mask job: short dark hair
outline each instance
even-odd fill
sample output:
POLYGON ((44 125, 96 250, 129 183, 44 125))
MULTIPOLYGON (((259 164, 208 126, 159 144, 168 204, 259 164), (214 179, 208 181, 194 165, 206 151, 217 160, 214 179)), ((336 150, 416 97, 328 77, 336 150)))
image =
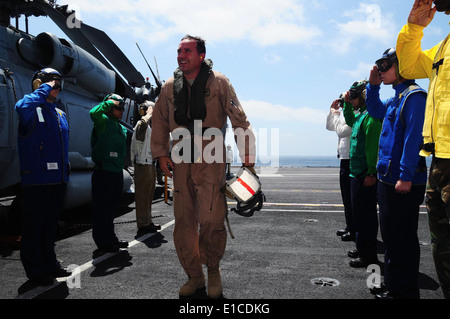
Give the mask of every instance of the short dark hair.
POLYGON ((206 49, 205 40, 200 37, 196 36, 192 36, 188 34, 181 39, 181 41, 186 40, 192 40, 197 42, 197 50, 198 54, 202 54, 202 53, 206 54, 206 49))

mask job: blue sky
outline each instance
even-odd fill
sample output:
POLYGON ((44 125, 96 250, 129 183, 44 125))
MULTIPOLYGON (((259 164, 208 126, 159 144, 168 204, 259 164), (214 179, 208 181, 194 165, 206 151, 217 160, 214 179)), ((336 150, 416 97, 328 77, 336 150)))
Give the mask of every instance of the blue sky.
MULTIPOLYGON (((336 155, 337 134, 325 130, 325 121, 332 101, 349 88, 354 81, 367 78, 374 63, 387 48, 395 46, 397 34, 406 22, 414 0, 375 0, 369 1, 337 0, 260 0, 256 1, 230 0, 191 1, 173 0, 158 1, 152 0, 94 0, 58 0, 58 5, 66 4, 77 11, 77 15, 84 23, 105 31, 123 51, 140 72, 154 83, 149 70, 135 43, 138 42, 151 66, 156 71, 154 56, 157 60, 159 73, 162 80, 169 79, 177 66, 176 51, 181 37, 188 33, 203 37, 207 44, 207 57, 213 60, 215 69, 225 74, 231 81, 258 137, 258 149, 267 155, 336 155)), ((449 17, 442 13, 437 13, 434 20, 426 30, 422 48, 429 49, 449 34, 449 17)), ((38 18, 30 17, 30 33, 35 34, 45 31, 67 38, 48 18, 38 18)), ((383 86, 382 97, 387 99, 393 92, 391 86, 383 86)), ((419 84, 428 90, 428 80, 419 80, 419 84)))

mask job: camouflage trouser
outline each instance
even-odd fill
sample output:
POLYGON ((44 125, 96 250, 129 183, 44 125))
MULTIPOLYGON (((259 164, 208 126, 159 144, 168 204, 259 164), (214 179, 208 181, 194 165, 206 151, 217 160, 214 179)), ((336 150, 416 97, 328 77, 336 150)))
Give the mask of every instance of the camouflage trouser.
POLYGON ((444 295, 446 299, 450 299, 450 226, 449 222, 450 218, 450 159, 440 159, 433 156, 427 188, 426 199, 428 213, 429 225, 432 243, 432 251, 437 274, 444 295))

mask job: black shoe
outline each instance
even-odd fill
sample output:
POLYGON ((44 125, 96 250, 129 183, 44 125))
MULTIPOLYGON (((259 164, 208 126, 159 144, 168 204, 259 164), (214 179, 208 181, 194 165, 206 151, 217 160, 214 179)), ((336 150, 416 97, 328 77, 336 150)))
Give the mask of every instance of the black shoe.
POLYGON ((371 288, 370 289, 370 293, 374 295, 380 294, 386 292, 387 290, 386 284, 382 283, 381 284, 379 287, 375 286, 371 288))
POLYGON ((58 278, 67 277, 71 276, 72 272, 67 271, 66 269, 61 268, 59 269, 51 272, 48 274, 54 278, 58 278))
POLYGON ((159 230, 161 229, 161 225, 152 223, 152 224, 149 225, 144 227, 139 228, 137 234, 139 236, 144 235, 148 233, 155 233, 159 230))
POLYGON ((156 224, 152 223, 151 224, 145 227, 146 228, 148 232, 153 233, 154 233, 161 229, 161 225, 160 224, 156 224))
POLYGON ((352 259, 349 263, 351 267, 356 268, 365 268, 370 265, 373 264, 378 264, 378 260, 376 259, 366 260, 359 257, 360 258, 352 259))
POLYGON ((99 250, 106 253, 114 253, 119 251, 119 246, 117 245, 111 245, 109 246, 105 246, 99 247, 99 250))
POLYGON ((141 237, 141 236, 145 235, 150 232, 147 227, 140 227, 142 228, 138 228, 135 238, 141 237))
POLYGON ((119 247, 117 248, 127 248, 129 245, 128 241, 122 240, 118 240, 115 244, 117 246, 119 247))
POLYGON ((342 229, 344 230, 338 230, 336 233, 337 236, 342 236, 349 233, 346 229, 342 229))
POLYGON ((50 275, 42 275, 38 276, 35 276, 30 278, 30 281, 35 284, 39 286, 49 286, 53 284, 54 280, 50 275))
POLYGON ((348 251, 348 257, 353 258, 357 258, 359 257, 359 253, 357 249, 353 250, 348 251))
POLYGON ((387 290, 383 292, 375 295, 375 299, 395 299, 394 295, 389 291, 387 290))
POLYGON ((341 239, 343 241, 355 241, 355 235, 350 233, 348 233, 343 235, 342 234, 341 239))

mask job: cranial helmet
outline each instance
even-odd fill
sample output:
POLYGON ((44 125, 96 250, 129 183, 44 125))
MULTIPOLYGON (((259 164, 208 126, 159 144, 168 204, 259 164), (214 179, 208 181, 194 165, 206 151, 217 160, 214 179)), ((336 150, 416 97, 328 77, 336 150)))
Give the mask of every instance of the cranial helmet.
POLYGON ((139 110, 142 110, 144 114, 147 112, 148 108, 153 107, 154 107, 155 103, 151 101, 148 101, 148 100, 144 102, 139 105, 139 110))
POLYGON ((33 91, 40 87, 43 83, 45 83, 56 80, 60 81, 62 89, 63 81, 61 74, 56 70, 52 68, 45 68, 40 70, 35 73, 32 79, 32 89, 33 91))
POLYGON ((350 91, 350 95, 349 97, 350 99, 363 98, 365 101, 365 95, 367 83, 368 83, 367 80, 360 80, 362 81, 357 81, 353 83, 349 91, 350 91))
POLYGON ((393 63, 397 62, 398 64, 398 59, 396 53, 396 49, 394 48, 389 48, 383 53, 382 57, 375 62, 379 71, 381 72, 385 72, 389 70, 392 67, 393 63))
POLYGON ((262 207, 263 203, 266 199, 261 189, 261 184, 258 177, 246 167, 241 167, 236 176, 229 180, 225 186, 225 195, 230 198, 237 200, 237 208, 232 208, 231 210, 244 217, 249 217, 253 216, 254 211, 260 211, 262 207))
POLYGON ((110 93, 105 97, 104 102, 110 100, 118 101, 119 103, 119 108, 123 108, 125 103, 124 99, 119 95, 114 93, 110 93))

